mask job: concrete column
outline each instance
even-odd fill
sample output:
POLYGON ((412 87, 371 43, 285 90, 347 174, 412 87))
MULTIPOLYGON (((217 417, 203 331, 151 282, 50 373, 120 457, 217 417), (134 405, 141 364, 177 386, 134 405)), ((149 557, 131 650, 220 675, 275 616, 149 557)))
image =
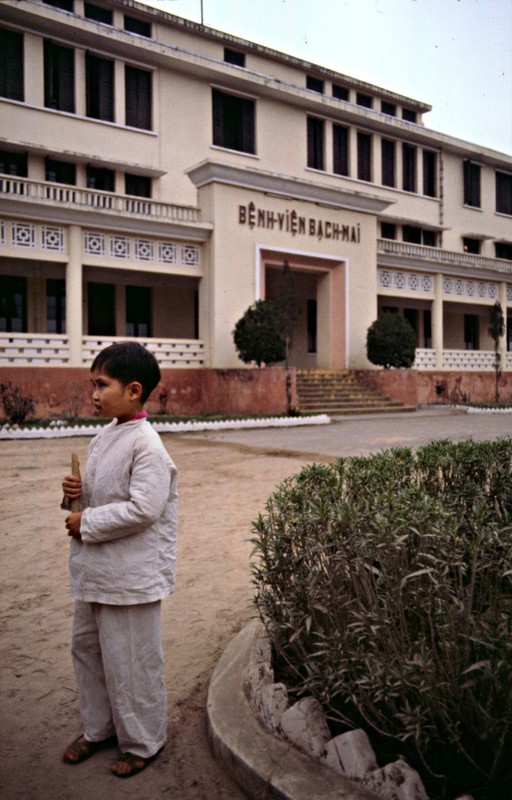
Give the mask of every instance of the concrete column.
POLYGON ((372 136, 371 145, 372 176, 372 181, 377 184, 382 185, 382 156, 381 152, 382 142, 382 137, 374 133, 372 136))
POLYGON ((349 162, 349 177, 353 178, 357 178, 358 171, 357 168, 357 129, 353 127, 349 127, 349 154, 348 158, 349 162))
POLYGON ((434 288, 435 294, 432 309, 432 343, 435 353, 436 365, 436 369, 442 369, 443 359, 443 341, 444 337, 443 330, 443 277, 442 273, 437 273, 434 279, 434 288))
POLYGON ((82 272, 82 228, 77 225, 71 225, 68 230, 69 242, 68 246, 69 258, 66 269, 66 329, 69 342, 70 366, 82 366, 83 305, 82 272))
POLYGON ((499 294, 498 299, 500 303, 505 321, 505 331, 499 342, 499 351, 501 358, 501 368, 504 370, 506 366, 507 350, 507 332, 506 328, 507 318, 507 286, 506 282, 500 282, 499 287, 499 294))
POLYGON ((115 106, 114 121, 121 126, 126 124, 125 86, 125 64, 117 59, 114 63, 114 100, 115 106))

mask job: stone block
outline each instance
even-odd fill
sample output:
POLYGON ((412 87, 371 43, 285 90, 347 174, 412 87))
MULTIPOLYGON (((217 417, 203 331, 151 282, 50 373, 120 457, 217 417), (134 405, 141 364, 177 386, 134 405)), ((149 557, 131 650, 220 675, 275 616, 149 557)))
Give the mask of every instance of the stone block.
POLYGON ((283 713, 280 726, 282 733, 302 750, 311 756, 320 757, 331 735, 320 704, 315 698, 307 697, 300 700, 283 713))
POLYGON ((352 779, 362 779, 369 773, 378 769, 376 757, 367 735, 361 728, 337 736, 329 741, 322 756, 322 760, 330 767, 352 779))
POLYGON ((417 772, 404 761, 400 759, 371 773, 365 777, 364 783, 386 800, 429 800, 428 796, 421 779, 417 772))
POLYGON ((283 683, 273 683, 263 686, 255 691, 253 702, 258 716, 267 730, 273 734, 278 731, 283 713, 288 709, 288 695, 286 687, 283 683))
POLYGON ((258 628, 258 635, 254 638, 250 649, 247 679, 250 697, 253 698, 256 691, 266 685, 274 682, 274 673, 271 665, 272 655, 272 649, 270 640, 267 635, 264 627, 261 622, 258 628))

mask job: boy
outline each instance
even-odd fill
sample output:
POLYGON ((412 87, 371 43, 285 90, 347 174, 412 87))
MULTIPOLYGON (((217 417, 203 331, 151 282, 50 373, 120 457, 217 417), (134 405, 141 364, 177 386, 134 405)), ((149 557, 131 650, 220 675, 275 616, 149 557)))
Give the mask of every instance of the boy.
POLYGON ((63 479, 64 507, 69 508, 69 501, 80 498, 80 510, 67 515, 66 527, 71 540, 70 565, 71 589, 75 602, 72 644, 72 655, 79 692, 84 731, 62 754, 67 764, 79 764, 117 737, 122 756, 111 766, 114 775, 125 778, 139 773, 160 752, 166 740, 167 708, 160 629, 160 601, 174 590, 176 555, 177 470, 157 434, 145 418, 144 403, 160 381, 160 369, 154 356, 137 342, 119 342, 102 350, 91 365, 93 403, 100 416, 114 419, 91 442, 83 481, 69 474, 63 479))

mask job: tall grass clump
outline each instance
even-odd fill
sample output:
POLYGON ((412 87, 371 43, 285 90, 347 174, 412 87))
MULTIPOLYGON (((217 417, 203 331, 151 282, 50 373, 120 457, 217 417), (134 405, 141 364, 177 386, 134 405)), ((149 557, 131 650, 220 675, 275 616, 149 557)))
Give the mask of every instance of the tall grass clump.
POLYGON ((383 763, 402 755, 420 772, 431 798, 442 800, 470 792, 477 800, 505 800, 512 792, 512 440, 502 439, 491 442, 435 442, 416 451, 397 449, 366 457, 339 460, 335 465, 310 465, 278 487, 253 526, 254 559, 252 565, 257 607, 272 637, 277 669, 292 693, 314 695, 323 705, 334 733, 363 726, 383 763))

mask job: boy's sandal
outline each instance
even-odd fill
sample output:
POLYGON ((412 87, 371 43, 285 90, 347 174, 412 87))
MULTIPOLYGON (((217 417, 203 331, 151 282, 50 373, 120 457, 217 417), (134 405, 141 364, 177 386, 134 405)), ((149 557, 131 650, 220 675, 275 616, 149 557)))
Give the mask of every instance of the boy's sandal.
POLYGON ((121 754, 120 758, 113 764, 111 770, 114 775, 121 778, 127 778, 135 775, 144 770, 155 757, 146 758, 127 752, 121 754), (129 768, 124 771, 120 771, 115 767, 119 764, 126 764, 129 768))
POLYGON ((115 742, 115 737, 111 737, 107 739, 99 741, 90 741, 86 740, 83 733, 67 747, 62 756, 64 762, 73 765, 81 763, 88 759, 104 747, 115 742))

